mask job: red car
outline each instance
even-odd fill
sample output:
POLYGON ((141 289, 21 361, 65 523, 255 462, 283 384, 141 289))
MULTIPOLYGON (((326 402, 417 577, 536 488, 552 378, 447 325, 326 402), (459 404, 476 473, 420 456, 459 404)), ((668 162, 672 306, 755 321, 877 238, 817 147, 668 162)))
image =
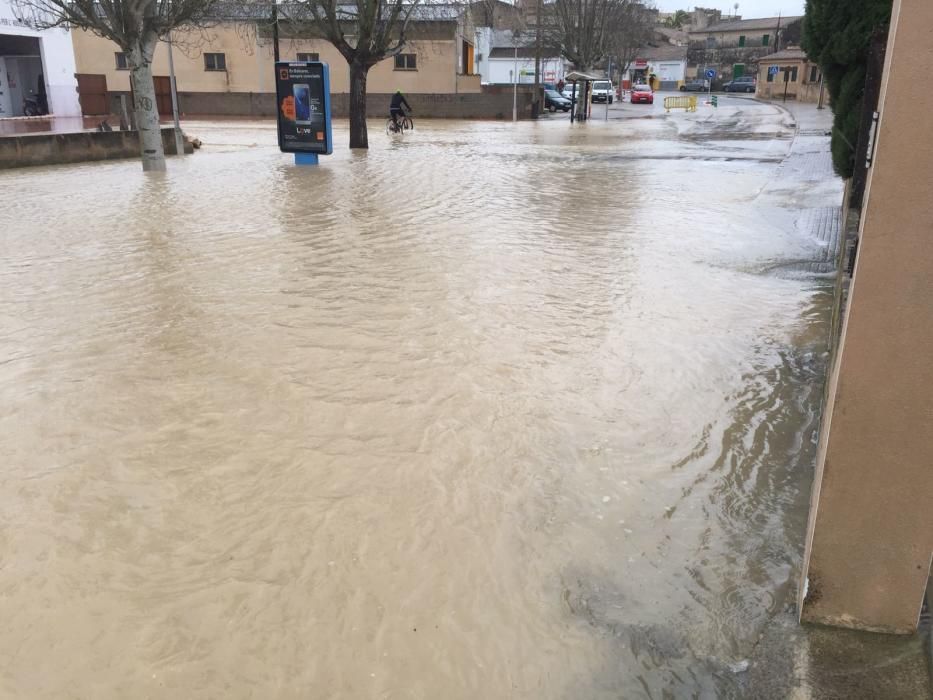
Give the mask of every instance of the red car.
POLYGON ((654 98, 653 91, 649 85, 640 84, 632 87, 630 99, 630 103, 642 103, 653 104, 654 98))

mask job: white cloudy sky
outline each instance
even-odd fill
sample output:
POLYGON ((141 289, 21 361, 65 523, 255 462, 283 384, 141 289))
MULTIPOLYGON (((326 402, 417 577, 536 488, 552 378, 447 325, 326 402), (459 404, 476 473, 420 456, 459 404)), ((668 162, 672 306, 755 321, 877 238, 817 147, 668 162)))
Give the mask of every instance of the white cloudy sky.
POLYGON ((735 2, 739 2, 738 14, 744 18, 767 17, 781 15, 802 15, 804 11, 805 0, 705 0, 701 1, 695 0, 655 0, 657 7, 662 11, 673 11, 679 9, 692 10, 695 5, 723 10, 723 16, 732 14, 735 2))

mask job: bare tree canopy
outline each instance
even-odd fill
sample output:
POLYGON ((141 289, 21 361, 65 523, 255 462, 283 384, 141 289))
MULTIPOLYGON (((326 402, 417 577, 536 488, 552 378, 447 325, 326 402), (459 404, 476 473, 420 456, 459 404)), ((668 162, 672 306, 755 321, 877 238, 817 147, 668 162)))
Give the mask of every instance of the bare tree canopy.
POLYGON ((629 2, 620 12, 618 25, 610 37, 609 54, 619 72, 624 73, 636 58, 639 50, 648 46, 654 38, 655 31, 655 15, 651 9, 641 2, 629 2))
POLYGON ((165 170, 165 161, 151 65, 155 49, 160 40, 169 36, 173 29, 198 23, 213 9, 217 0, 17 0, 18 13, 39 28, 65 26, 90 31, 115 43, 126 54, 134 97, 134 107, 144 170, 165 170))
POLYGON ((405 45, 410 22, 420 13, 429 17, 450 9, 449 5, 423 5, 417 0, 352 0, 348 2, 333 0, 298 0, 282 8, 282 13, 290 19, 295 27, 309 26, 312 34, 320 36, 335 46, 348 63, 350 76, 350 148, 368 148, 368 135, 366 125, 366 87, 368 71, 380 61, 400 53, 405 45))
POLYGON ((20 9, 29 12, 30 19, 37 27, 46 28, 64 25, 87 30, 112 41, 128 52, 149 33, 159 39, 163 38, 176 28, 201 21, 216 4, 216 0, 16 0, 20 9))
POLYGON ((608 55, 613 31, 617 29, 624 9, 632 0, 555 0, 553 12, 553 23, 563 54, 577 71, 587 71, 597 67, 608 55))

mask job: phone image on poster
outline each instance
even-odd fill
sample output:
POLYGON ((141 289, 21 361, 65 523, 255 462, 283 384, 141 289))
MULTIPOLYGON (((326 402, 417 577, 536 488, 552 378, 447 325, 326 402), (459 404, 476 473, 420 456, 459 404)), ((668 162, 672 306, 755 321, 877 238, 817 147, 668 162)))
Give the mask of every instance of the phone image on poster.
POLYGON ((307 84, 293 84, 293 93, 295 104, 295 124, 311 124, 310 86, 307 84))

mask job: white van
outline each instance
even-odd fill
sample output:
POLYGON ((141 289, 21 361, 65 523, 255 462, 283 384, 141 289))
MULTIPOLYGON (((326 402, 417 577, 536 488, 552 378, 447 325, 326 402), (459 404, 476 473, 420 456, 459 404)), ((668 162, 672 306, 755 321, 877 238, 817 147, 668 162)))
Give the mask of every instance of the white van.
POLYGON ((611 104, 613 103, 614 95, 614 88, 610 80, 598 80, 593 82, 592 91, 592 99, 593 103, 600 102, 611 104))

